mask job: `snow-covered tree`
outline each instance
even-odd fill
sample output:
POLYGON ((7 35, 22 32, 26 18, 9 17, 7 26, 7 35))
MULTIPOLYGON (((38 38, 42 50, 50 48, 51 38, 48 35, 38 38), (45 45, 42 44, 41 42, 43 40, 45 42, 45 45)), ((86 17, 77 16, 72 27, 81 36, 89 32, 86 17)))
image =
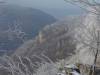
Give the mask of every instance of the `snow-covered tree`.
MULTIPOLYGON (((96 0, 65 0, 65 1, 70 3, 73 4, 77 5, 81 8, 86 10, 84 11, 88 11, 88 13, 82 23, 80 27, 76 28, 75 40, 77 40, 76 53, 76 54, 72 60, 71 58, 71 61, 78 62, 84 64, 94 65, 94 68, 96 64, 96 66, 100 66, 99 64, 100 62, 98 59, 100 56, 100 51, 99 53, 100 49, 100 24, 99 26, 100 22, 100 1, 96 0)), ((94 69, 95 71, 95 68, 94 69)))
POLYGON ((66 0, 64 1, 68 2, 72 4, 75 4, 77 6, 84 9, 85 10, 91 12, 95 14, 100 15, 100 13, 97 12, 100 12, 100 1, 98 0, 66 0))

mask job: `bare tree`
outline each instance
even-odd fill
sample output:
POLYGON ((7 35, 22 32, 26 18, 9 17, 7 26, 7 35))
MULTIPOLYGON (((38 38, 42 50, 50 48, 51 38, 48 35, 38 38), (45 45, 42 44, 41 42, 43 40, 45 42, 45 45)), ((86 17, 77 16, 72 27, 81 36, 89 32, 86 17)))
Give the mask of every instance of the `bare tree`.
POLYGON ((100 15, 99 11, 100 13, 100 1, 96 0, 65 0, 66 2, 76 5, 81 8, 87 11, 91 12, 95 14, 100 15))
POLYGON ((65 1, 78 6, 83 9, 89 12, 89 13, 86 17, 86 18, 83 22, 82 27, 77 28, 76 31, 75 39, 76 39, 78 43, 77 48, 78 51, 76 53, 78 54, 79 52, 79 58, 81 62, 86 64, 87 63, 91 64, 91 65, 93 64, 92 68, 94 69, 92 70, 94 73, 93 75, 95 75, 95 69, 96 64, 98 55, 99 54, 100 46, 100 38, 99 40, 100 36, 100 28, 99 24, 100 18, 100 2, 97 0, 65 0, 65 1))
POLYGON ((13 26, 9 25, 8 26, 8 30, 5 31, 5 33, 7 33, 9 38, 7 38, 11 40, 14 39, 15 35, 16 37, 17 38, 23 41, 24 43, 26 41, 27 37, 26 38, 27 34, 22 30, 21 23, 19 22, 17 23, 16 21, 13 26))

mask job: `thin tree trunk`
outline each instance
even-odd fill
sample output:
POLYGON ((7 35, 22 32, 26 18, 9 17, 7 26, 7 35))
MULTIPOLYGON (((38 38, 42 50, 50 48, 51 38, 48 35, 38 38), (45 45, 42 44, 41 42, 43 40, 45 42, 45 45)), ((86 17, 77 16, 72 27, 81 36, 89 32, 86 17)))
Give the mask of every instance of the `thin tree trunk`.
POLYGON ((97 33, 98 31, 97 42, 97 48, 94 61, 93 70, 93 75, 97 74, 95 73, 96 71, 96 64, 98 55, 100 42, 99 40, 99 36, 100 32, 99 34, 100 31, 98 29, 97 33))

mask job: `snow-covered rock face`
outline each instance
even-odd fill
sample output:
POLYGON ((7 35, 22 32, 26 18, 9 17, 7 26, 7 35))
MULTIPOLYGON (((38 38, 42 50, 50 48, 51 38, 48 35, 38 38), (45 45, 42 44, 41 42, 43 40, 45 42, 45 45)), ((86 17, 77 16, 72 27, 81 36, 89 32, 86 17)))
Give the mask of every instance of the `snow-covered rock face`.
POLYGON ((73 75, 81 75, 75 71, 70 73, 73 75))
POLYGON ((96 54, 97 40, 98 33, 97 35, 98 29, 100 32, 100 24, 99 26, 100 22, 100 18, 99 20, 100 16, 100 15, 95 14, 91 12, 86 16, 86 17, 83 22, 82 25, 82 27, 77 28, 76 31, 75 39, 79 40, 78 41, 76 48, 76 56, 77 60, 75 61, 85 64, 89 64, 89 65, 93 64, 94 60, 94 56, 93 49, 96 54))

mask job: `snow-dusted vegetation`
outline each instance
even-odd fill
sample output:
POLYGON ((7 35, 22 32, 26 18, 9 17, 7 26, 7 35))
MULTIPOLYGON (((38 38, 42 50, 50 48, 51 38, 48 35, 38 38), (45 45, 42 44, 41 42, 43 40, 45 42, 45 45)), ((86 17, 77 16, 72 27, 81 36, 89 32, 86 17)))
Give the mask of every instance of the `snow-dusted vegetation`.
MULTIPOLYGON (((35 38, 28 41, 23 40, 24 44, 15 51, 15 52, 8 56, 8 55, 1 56, 0 59, 0 74, 3 75, 58 75, 56 74, 61 71, 58 70, 62 69, 61 70, 65 68, 64 66, 70 64, 80 65, 82 70, 82 75, 88 75, 91 69, 91 64, 93 68, 93 72, 97 70, 94 68, 100 67, 100 54, 99 50, 100 46, 100 20, 100 3, 94 0, 65 0, 68 2, 79 5, 80 7, 85 9, 85 10, 89 12, 85 14, 80 16, 71 16, 66 19, 62 21, 57 22, 51 25, 48 25, 42 29, 39 33, 35 38)), ((9 29, 5 32, 9 33, 9 37, 11 38, 15 35, 20 39, 22 40, 25 37, 26 33, 25 33, 18 28, 20 27, 16 25, 14 29, 13 30, 10 26, 9 29)))
POLYGON ((41 61, 41 63, 37 61, 38 62, 32 62, 32 60, 27 57, 25 57, 23 58, 18 56, 14 57, 14 59, 8 56, 3 56, 5 57, 1 57, 0 60, 1 60, 0 63, 0 74, 7 75, 56 75, 57 73, 57 65, 51 61, 48 57, 44 56, 47 60, 48 58, 48 62, 43 58, 36 56, 35 57, 39 58, 41 61))

